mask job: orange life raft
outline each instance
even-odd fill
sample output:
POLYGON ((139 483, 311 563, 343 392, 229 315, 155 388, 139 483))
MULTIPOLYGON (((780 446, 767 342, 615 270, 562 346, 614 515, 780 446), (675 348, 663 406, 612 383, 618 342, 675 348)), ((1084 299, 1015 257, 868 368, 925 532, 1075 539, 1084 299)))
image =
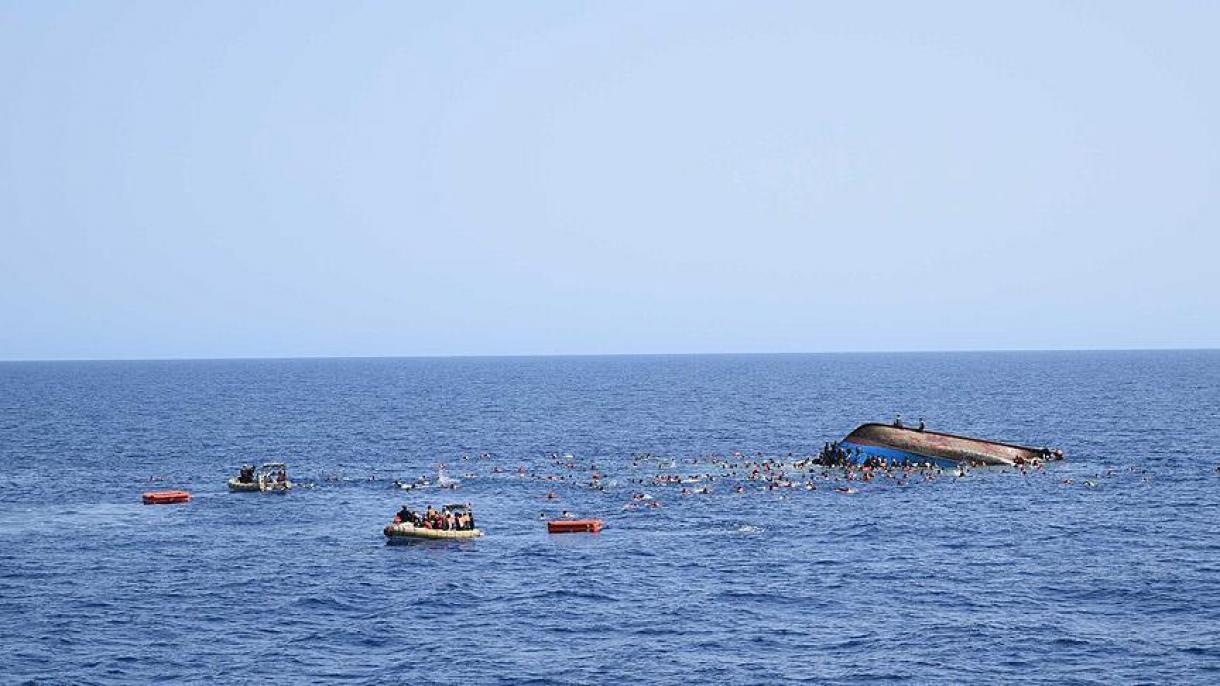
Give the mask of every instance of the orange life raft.
POLYGON ((165 504, 185 502, 189 502, 191 498, 191 493, 184 491, 159 491, 142 493, 143 504, 165 504))
POLYGON ((547 522, 548 532, 552 534, 563 533, 598 533, 603 527, 603 521, 596 519, 585 519, 581 520, 555 520, 547 522))

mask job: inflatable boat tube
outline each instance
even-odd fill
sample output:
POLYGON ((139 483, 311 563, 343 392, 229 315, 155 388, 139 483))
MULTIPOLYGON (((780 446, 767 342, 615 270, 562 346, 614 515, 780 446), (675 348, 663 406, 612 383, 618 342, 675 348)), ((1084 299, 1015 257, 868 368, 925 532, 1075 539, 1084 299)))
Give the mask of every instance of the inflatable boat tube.
POLYGON ((386 526, 383 531, 384 535, 392 542, 396 540, 413 539, 451 540, 472 539, 482 537, 483 533, 480 529, 466 530, 449 530, 429 529, 418 527, 408 523, 393 523, 386 526))

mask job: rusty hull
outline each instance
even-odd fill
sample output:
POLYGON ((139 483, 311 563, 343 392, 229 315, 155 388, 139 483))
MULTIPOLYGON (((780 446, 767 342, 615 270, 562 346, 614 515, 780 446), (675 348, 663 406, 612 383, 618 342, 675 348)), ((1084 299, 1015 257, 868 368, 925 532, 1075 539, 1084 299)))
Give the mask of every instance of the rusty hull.
POLYGON ((843 439, 844 444, 860 446, 865 449, 873 447, 887 451, 896 451, 934 459, 956 462, 974 462, 992 465, 1011 465, 1019 461, 1028 462, 1045 458, 1045 449, 993 441, 937 432, 892 426, 878 423, 869 423, 860 426, 843 439))

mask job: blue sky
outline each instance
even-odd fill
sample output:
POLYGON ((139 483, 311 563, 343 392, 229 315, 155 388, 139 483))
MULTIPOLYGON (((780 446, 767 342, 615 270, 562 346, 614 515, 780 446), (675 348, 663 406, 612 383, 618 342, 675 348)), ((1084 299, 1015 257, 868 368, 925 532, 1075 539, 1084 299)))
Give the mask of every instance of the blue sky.
POLYGON ((456 3, 36 2, 0 2, 0 359, 1188 347, 1220 345, 1220 206, 1220 90, 1219 4, 1211 3, 823 3, 617 2, 456 3))

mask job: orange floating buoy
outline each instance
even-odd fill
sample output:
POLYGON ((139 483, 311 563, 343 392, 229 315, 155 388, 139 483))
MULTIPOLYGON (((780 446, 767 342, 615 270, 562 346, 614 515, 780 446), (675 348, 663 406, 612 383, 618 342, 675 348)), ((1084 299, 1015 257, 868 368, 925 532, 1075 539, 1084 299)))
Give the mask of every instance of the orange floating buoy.
POLYGON ((552 534, 563 533, 595 533, 600 532, 603 527, 603 521, 596 519, 585 519, 583 520, 555 520, 547 522, 548 532, 552 534))
POLYGON ((191 500, 191 493, 184 491, 158 491, 142 493, 143 504, 166 504, 188 502, 191 500))

